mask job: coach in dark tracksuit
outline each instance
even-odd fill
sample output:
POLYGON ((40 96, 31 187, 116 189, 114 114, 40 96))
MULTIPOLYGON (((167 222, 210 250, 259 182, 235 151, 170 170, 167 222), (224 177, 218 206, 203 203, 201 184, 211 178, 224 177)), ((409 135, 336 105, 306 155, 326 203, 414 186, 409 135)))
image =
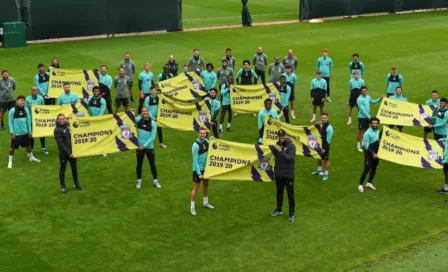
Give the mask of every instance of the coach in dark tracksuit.
POLYGON ((70 163, 73 178, 74 182, 74 188, 79 190, 83 190, 83 187, 79 183, 78 179, 77 164, 76 158, 74 158, 72 154, 71 135, 70 129, 66 120, 65 114, 58 114, 56 122, 56 127, 54 130, 54 137, 57 143, 59 151, 60 167, 59 175, 61 188, 61 192, 66 194, 70 192, 66 189, 65 178, 65 174, 67 163, 70 163))
POLYGON ((275 147, 277 149, 273 153, 276 161, 274 169, 275 175, 275 179, 277 191, 276 195, 277 203, 277 208, 271 213, 271 217, 272 216, 283 214, 282 209, 284 188, 286 187, 287 192, 288 196, 289 206, 289 216, 288 220, 292 223, 295 219, 295 215, 294 217, 295 209, 294 182, 295 178, 295 164, 296 148, 294 144, 290 139, 286 137, 286 132, 282 129, 278 131, 278 141, 275 147))

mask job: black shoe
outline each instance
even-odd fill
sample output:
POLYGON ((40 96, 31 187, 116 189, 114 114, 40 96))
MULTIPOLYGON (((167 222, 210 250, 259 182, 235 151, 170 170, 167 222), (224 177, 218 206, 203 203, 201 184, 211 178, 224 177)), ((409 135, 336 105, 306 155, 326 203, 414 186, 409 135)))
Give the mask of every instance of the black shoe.
POLYGON ((446 194, 448 194, 448 190, 445 190, 444 188, 442 188, 436 191, 439 193, 446 194))
POLYGON ((227 132, 232 132, 231 128, 229 127, 226 128, 227 132))
POLYGON ((60 191, 65 194, 69 194, 69 192, 66 187, 62 187, 61 186, 60 191))
POLYGON ((73 185, 73 189, 74 188, 78 190, 83 191, 84 189, 84 187, 78 183, 77 183, 73 185))

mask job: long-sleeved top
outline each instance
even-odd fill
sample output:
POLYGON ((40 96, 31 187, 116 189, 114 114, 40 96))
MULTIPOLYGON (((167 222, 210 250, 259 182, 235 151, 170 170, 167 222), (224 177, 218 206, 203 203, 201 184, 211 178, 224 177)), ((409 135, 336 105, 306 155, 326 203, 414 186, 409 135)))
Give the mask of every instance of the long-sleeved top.
POLYGON ((363 136, 363 143, 365 150, 376 154, 378 153, 379 145, 380 131, 377 129, 375 130, 371 128, 367 129, 363 136))
POLYGON ((131 79, 129 76, 125 75, 123 76, 116 76, 113 83, 114 87, 116 90, 116 98, 124 99, 129 98, 129 90, 131 83, 131 79))
POLYGON ((15 80, 11 77, 6 78, 8 79, 0 78, 0 102, 7 102, 14 101, 14 92, 16 88, 16 84, 15 80))
POLYGON ((216 122, 217 117, 221 106, 221 104, 218 99, 214 98, 212 98, 211 101, 211 118, 212 122, 216 122))
POLYGON ((315 78, 311 81, 311 82, 310 98, 321 99, 326 97, 327 89, 327 83, 325 79, 321 78, 315 78))
POLYGON ((381 97, 377 99, 373 100, 371 98, 369 95, 360 95, 357 100, 357 105, 359 110, 358 114, 358 118, 366 118, 370 119, 371 118, 370 113, 370 105, 379 103, 382 99, 381 97))
POLYGON ((444 138, 442 138, 437 141, 444 142, 445 147, 444 150, 444 154, 442 162, 443 164, 447 164, 448 162, 448 137, 444 138))
POLYGON ((328 123, 324 124, 322 124, 321 129, 322 145, 322 149, 327 150, 328 150, 329 147, 331 143, 334 132, 333 127, 328 123))
POLYGON ((350 78, 349 85, 349 91, 356 89, 361 89, 361 87, 365 86, 365 82, 364 80, 360 78, 358 79, 352 78, 351 80, 350 78))
POLYGON ((31 116, 28 109, 24 107, 20 107, 16 106, 9 111, 9 118, 8 122, 10 134, 17 136, 25 135, 27 134, 31 134, 31 116))
POLYGON ((319 71, 322 73, 322 77, 330 77, 330 74, 332 70, 332 62, 331 58, 327 57, 320 57, 317 61, 317 71, 319 71))
POLYGON ((100 74, 99 77, 99 79, 101 94, 104 97, 109 98, 111 97, 111 93, 113 82, 113 80, 111 76, 107 74, 103 75, 104 74, 100 74))
POLYGON ((154 147, 153 143, 156 136, 157 128, 157 123, 150 119, 151 118, 146 119, 142 117, 136 117, 135 119, 137 128, 138 142, 139 147, 143 147, 145 149, 154 149, 154 147))
POLYGON ((229 78, 234 76, 233 69, 232 69, 228 67, 224 68, 222 66, 219 70, 218 68, 217 74, 218 82, 220 86, 223 84, 228 82, 229 78))
POLYGON ((349 64, 349 72, 352 78, 353 78, 353 73, 356 71, 358 71, 361 79, 362 75, 363 77, 364 71, 364 66, 363 62, 359 61, 358 62, 352 61, 349 64))
POLYGON ((389 73, 386 78, 387 93, 390 94, 395 94, 395 90, 397 86, 403 87, 403 77, 399 74, 395 74, 389 73))
POLYGON ((220 89, 222 100, 222 104, 223 106, 227 106, 230 105, 230 85, 227 83, 225 83, 221 85, 221 89, 220 89))
POLYGON ((272 108, 269 110, 268 110, 265 108, 263 108, 258 114, 258 128, 259 130, 263 128, 265 119, 267 116, 271 116, 275 119, 279 120, 278 112, 274 109, 272 108))
POLYGON ((125 75, 129 77, 132 82, 133 78, 133 77, 135 73, 136 69, 135 63, 133 61, 129 60, 130 61, 122 61, 120 64, 120 68, 124 68, 125 72, 125 75))
POLYGON ((429 106, 434 106, 435 108, 433 112, 432 119, 432 124, 436 124, 435 123, 437 116, 438 109, 440 106, 440 99, 432 100, 434 99, 428 99, 425 104, 429 106))
POLYGON ((275 158, 275 162, 274 171, 276 178, 295 178, 295 164, 296 148, 293 142, 288 138, 286 138, 282 145, 280 142, 277 142, 277 145, 281 147, 282 151, 274 150, 273 154, 275 158))
POLYGON ((269 77, 269 81, 272 82, 277 82, 280 80, 280 76, 284 73, 285 73, 285 68, 282 63, 275 64, 277 63, 272 63, 269 67, 268 71, 269 77))
MULTIPOLYGON (((43 97, 39 95, 35 96, 30 95, 26 97, 25 104, 25 106, 28 110, 30 107, 30 105, 45 105, 45 102, 43 97)), ((33 111, 29 110, 30 116, 31 119, 32 117, 32 112, 33 111)))
POLYGON ((297 84, 297 78, 296 74, 292 72, 289 74, 286 72, 281 75, 284 75, 286 77, 286 81, 290 83, 294 86, 297 84))
POLYGON ((54 130, 54 137, 57 143, 59 152, 59 156, 63 158, 69 158, 72 153, 71 136, 70 128, 68 127, 68 123, 62 126, 56 120, 56 126, 54 130))
POLYGON ((63 92, 58 98, 58 105, 66 105, 78 103, 80 102, 80 99, 77 94, 73 93, 67 93, 63 92))
POLYGON ((212 88, 215 88, 217 80, 217 76, 215 72, 212 71, 210 72, 206 70, 205 70, 201 72, 201 77, 203 81, 205 89, 208 91, 212 88))
POLYGON ((439 108, 437 111, 437 116, 435 122, 434 126, 433 124, 434 129, 434 133, 440 135, 445 136, 447 135, 448 115, 448 111, 447 113, 448 108, 444 107, 446 108, 439 108))
POLYGON ((158 117, 157 116, 159 100, 160 99, 158 95, 150 95, 145 98, 144 105, 149 110, 150 118, 153 120, 158 117))
POLYGON ((157 78, 157 83, 159 83, 160 82, 174 77, 173 74, 170 73, 166 74, 162 72, 162 73, 159 74, 157 78))
POLYGON ((237 84, 240 84, 239 79, 241 76, 241 85, 252 85, 252 78, 256 78, 257 79, 258 77, 256 73, 253 69, 247 70, 243 68, 237 72, 237 73, 235 77, 237 84))
POLYGON ((262 53, 261 54, 257 53, 253 56, 252 64, 253 63, 255 70, 260 71, 265 71, 268 60, 266 54, 262 53))
POLYGON ((38 89, 38 94, 45 97, 47 94, 48 96, 49 82, 50 75, 47 71, 42 74, 39 73, 35 75, 34 79, 34 83, 35 85, 38 89))
POLYGON ((280 92, 281 104, 282 108, 284 108, 288 106, 289 100, 291 93, 291 87, 285 82, 284 84, 280 84, 279 86, 280 88, 279 92, 280 92))
POLYGON ((188 69, 189 71, 193 71, 198 70, 196 69, 203 70, 204 69, 206 64, 204 59, 200 56, 197 57, 193 56, 192 56, 189 61, 188 64, 188 69))
POLYGON ((88 103, 87 101, 90 116, 103 116, 106 108, 106 100, 100 96, 96 97, 95 96, 91 96, 90 98, 89 96, 88 103))
POLYGON ((405 98, 401 95, 392 95, 394 96, 390 96, 389 99, 396 100, 404 102, 408 102, 407 98, 405 98))
POLYGON ((222 60, 226 60, 227 62, 228 68, 229 68, 233 71, 235 68, 236 59, 232 56, 229 57, 229 58, 226 56, 225 55, 222 59, 222 60))
POLYGON ((201 171, 205 170, 206 163, 209 146, 209 141, 206 139, 202 141, 199 138, 193 143, 192 148, 192 165, 193 171, 197 173, 197 174, 202 176, 201 171))
POLYGON ((177 76, 178 74, 178 63, 175 61, 171 62, 169 61, 164 65, 168 67, 168 68, 169 74, 170 72, 173 76, 177 76))
POLYGON ((153 79, 154 81, 154 76, 152 72, 150 71, 148 72, 144 71, 143 71, 139 74, 138 79, 138 85, 140 90, 144 92, 142 93, 148 94, 150 93, 150 89, 154 84, 153 79))
POLYGON ((286 65, 291 65, 292 67, 292 72, 295 73, 295 71, 298 65, 298 59, 294 56, 285 56, 283 60, 283 64, 286 68, 286 65))

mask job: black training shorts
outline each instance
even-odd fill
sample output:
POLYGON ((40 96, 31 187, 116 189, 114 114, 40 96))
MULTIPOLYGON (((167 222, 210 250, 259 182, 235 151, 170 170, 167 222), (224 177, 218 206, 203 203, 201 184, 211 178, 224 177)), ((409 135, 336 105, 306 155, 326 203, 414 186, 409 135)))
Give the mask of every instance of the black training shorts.
POLYGON ((358 118, 358 129, 361 130, 367 130, 369 127, 370 119, 368 118, 358 118))
POLYGON ((26 135, 22 135, 16 136, 14 140, 11 139, 11 143, 10 147, 14 149, 18 149, 20 147, 25 147, 30 145, 30 138, 28 134, 24 134, 26 135))
MULTIPOLYGON (((201 183, 201 178, 200 180, 199 176, 196 171, 193 171, 193 182, 200 183, 201 183)), ((204 170, 201 170, 201 175, 204 176, 204 170)))
POLYGON ((127 107, 129 104, 129 98, 116 98, 115 101, 115 106, 118 107, 122 106, 127 107))

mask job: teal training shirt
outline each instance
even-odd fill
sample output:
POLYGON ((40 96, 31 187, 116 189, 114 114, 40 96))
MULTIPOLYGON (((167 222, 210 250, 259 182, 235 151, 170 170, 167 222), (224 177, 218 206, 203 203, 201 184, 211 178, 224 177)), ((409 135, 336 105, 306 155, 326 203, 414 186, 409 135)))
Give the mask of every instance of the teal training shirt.
POLYGON ((376 142, 379 141, 380 132, 377 128, 377 130, 372 130, 374 129, 370 128, 368 129, 367 129, 363 136, 363 144, 366 150, 369 150, 369 148, 371 144, 376 142))
POLYGON ((146 98, 144 102, 144 106, 149 110, 150 118, 153 119, 157 118, 158 106, 160 97, 157 95, 151 95, 147 97, 146 98))
POLYGON ((429 106, 434 106, 435 109, 434 109, 432 117, 432 124, 436 124, 435 123, 437 116, 437 111, 440 106, 440 99, 435 100, 431 99, 430 99, 428 100, 427 100, 425 104, 429 106))
POLYGON ((216 86, 217 78, 217 77, 216 73, 212 71, 210 72, 206 70, 205 70, 201 72, 201 77, 203 81, 205 89, 208 91, 216 86))
POLYGON ((141 146, 145 149, 154 149, 154 147, 153 143, 156 136, 157 129, 157 125, 156 122, 150 119, 145 119, 141 117, 137 117, 135 118, 137 129, 138 143, 139 147, 141 146))
POLYGON ((269 110, 268 110, 265 108, 264 108, 259 112, 258 117, 258 129, 261 129, 264 125, 264 123, 265 117, 270 116, 271 116, 276 119, 279 120, 278 112, 272 108, 269 110))
POLYGON ((215 99, 211 99, 211 116, 212 122, 216 122, 216 121, 221 105, 218 99, 214 98, 215 99))
POLYGON ((223 106, 227 106, 230 105, 230 86, 227 84, 222 84, 220 89, 222 100, 222 104, 223 106))
POLYGON ((361 89, 362 86, 365 86, 365 84, 364 80, 359 78, 359 79, 352 78, 351 80, 350 78, 349 85, 349 91, 353 90, 354 89, 361 89))
POLYGON ((327 57, 320 57, 317 61, 317 71, 319 71, 322 73, 322 77, 330 77, 330 74, 332 70, 332 62, 331 58, 327 57))
POLYGON ((193 143, 192 148, 192 155, 193 161, 192 165, 193 171, 197 173, 199 175, 201 175, 201 171, 205 170, 206 162, 207 158, 209 141, 206 138, 203 142, 199 138, 193 143))
POLYGON ((70 92, 69 94, 65 93, 61 94, 58 98, 58 105, 66 105, 78 103, 80 102, 79 96, 75 94, 70 92))
POLYGON ((437 112, 437 115, 435 123, 433 126, 434 128, 434 133, 440 135, 445 136, 448 134, 447 133, 448 114, 446 106, 445 108, 439 108, 437 112))
POLYGON ((48 95, 49 84, 49 80, 50 74, 47 72, 45 72, 42 74, 39 73, 35 75, 34 79, 34 83, 38 90, 39 95, 44 96, 48 95))
POLYGON ((326 131, 326 142, 329 144, 331 144, 332 138, 334 134, 334 131, 332 125, 328 125, 326 131))
POLYGON ((394 75, 391 73, 389 73, 386 78, 387 93, 390 94, 395 94, 395 90, 397 86, 403 87, 403 77, 399 74, 394 75))
POLYGON ((359 108, 358 117, 359 118, 366 118, 370 119, 371 118, 370 113, 370 105, 379 103, 380 102, 382 98, 381 97, 377 99, 373 100, 371 98, 369 95, 360 95, 357 100, 358 110, 359 108))
POLYGON ((104 74, 100 74, 99 77, 99 83, 101 83, 109 88, 110 91, 112 88, 113 80, 111 76, 107 74, 103 75, 104 74))
MULTIPOLYGON (((45 105, 45 102, 43 97, 39 95, 38 95, 34 97, 31 95, 30 95, 26 97, 25 104, 25 108, 30 109, 30 105, 45 105)), ((31 119, 32 117, 32 112, 33 111, 29 110, 30 116, 31 119)))
POLYGON ((20 108, 21 107, 16 106, 9 111, 9 118, 8 122, 10 133, 11 134, 16 136, 20 136, 28 134, 31 134, 31 117, 28 109, 24 107, 20 108))
POLYGON ((293 84, 295 86, 297 83, 297 78, 296 74, 292 73, 288 74, 286 71, 285 73, 281 74, 286 77, 286 81, 293 84))
POLYGON ((288 106, 289 100, 291 93, 291 87, 285 83, 286 84, 280 84, 280 96, 281 104, 282 108, 284 108, 288 106), (286 91, 283 91, 284 90, 286 91))
POLYGON ((399 95, 392 95, 394 96, 390 96, 389 99, 396 100, 404 102, 408 102, 408 100, 401 95, 397 96, 399 95))
POLYGON ((444 157, 442 161, 443 164, 448 164, 448 137, 444 138, 442 138, 437 141, 444 142, 445 147, 444 150, 444 157))
POLYGON ((139 83, 141 80, 141 86, 143 93, 148 94, 150 93, 150 88, 151 88, 154 77, 153 73, 149 71, 149 72, 144 71, 140 73, 138 77, 139 83))
POLYGON ((92 96, 90 98, 89 96, 88 103, 87 101, 90 116, 103 116, 106 108, 106 103, 105 99, 100 96, 96 97, 92 96))
POLYGON ((322 89, 326 91, 327 91, 327 83, 323 78, 317 79, 319 78, 314 78, 311 82, 311 90, 316 89, 322 89))
POLYGON ((352 78, 353 78, 354 75, 352 74, 356 71, 358 71, 361 79, 364 73, 364 63, 360 61, 356 62, 352 61, 349 64, 349 72, 352 78))

